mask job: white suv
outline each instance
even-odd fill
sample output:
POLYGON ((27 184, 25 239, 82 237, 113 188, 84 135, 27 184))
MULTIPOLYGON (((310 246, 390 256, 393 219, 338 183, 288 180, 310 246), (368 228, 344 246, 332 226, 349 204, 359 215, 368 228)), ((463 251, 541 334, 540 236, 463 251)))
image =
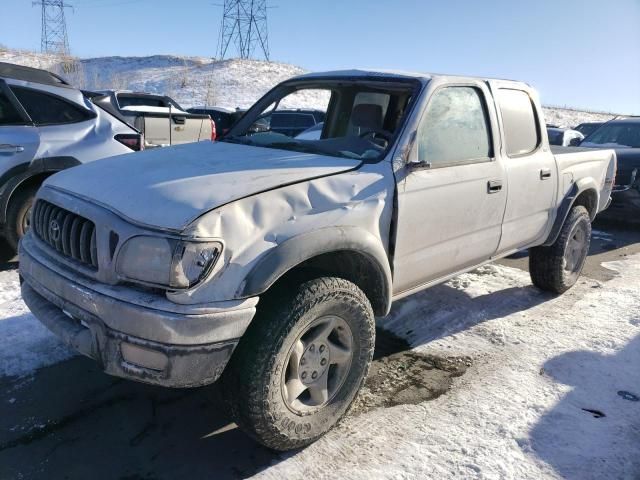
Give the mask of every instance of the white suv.
POLYGON ((44 179, 56 172, 79 164, 141 149, 143 144, 141 134, 126 123, 93 104, 88 97, 61 78, 47 71, 0 62, 0 222, 4 227, 2 231, 9 244, 15 248, 29 226, 29 215, 35 194, 44 179))

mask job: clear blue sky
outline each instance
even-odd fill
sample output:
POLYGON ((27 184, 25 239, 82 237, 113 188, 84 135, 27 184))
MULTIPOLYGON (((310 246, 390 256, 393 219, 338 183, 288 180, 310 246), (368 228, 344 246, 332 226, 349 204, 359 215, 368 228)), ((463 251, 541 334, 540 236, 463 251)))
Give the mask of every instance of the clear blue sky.
MULTIPOLYGON (((640 114, 640 0, 321 0, 270 0, 269 30, 272 59, 292 63, 311 70, 357 67, 374 67, 501 77, 527 81, 540 90, 543 103, 640 114)), ((72 53, 78 56, 173 54, 215 56, 221 17, 220 0, 69 0, 76 8, 66 13, 72 53)), ((31 6, 31 0, 3 0, 0 43, 9 47, 37 50, 40 44, 40 8, 31 6)))

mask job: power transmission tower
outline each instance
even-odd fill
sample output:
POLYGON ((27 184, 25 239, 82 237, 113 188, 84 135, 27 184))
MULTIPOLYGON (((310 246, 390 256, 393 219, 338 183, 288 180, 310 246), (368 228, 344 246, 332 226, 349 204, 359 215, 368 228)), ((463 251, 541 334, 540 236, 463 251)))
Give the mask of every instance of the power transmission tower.
POLYGON ((244 59, 252 58, 257 47, 261 51, 265 59, 269 60, 267 17, 267 9, 266 0, 225 0, 223 7, 223 16, 219 48, 219 58, 223 60, 229 51, 229 47, 234 44, 240 57, 244 59))
POLYGON ((40 0, 32 2, 33 5, 41 5, 42 11, 41 53, 48 53, 68 57, 70 54, 69 43, 67 34, 65 14, 65 9, 71 6, 64 3, 64 0, 40 0))

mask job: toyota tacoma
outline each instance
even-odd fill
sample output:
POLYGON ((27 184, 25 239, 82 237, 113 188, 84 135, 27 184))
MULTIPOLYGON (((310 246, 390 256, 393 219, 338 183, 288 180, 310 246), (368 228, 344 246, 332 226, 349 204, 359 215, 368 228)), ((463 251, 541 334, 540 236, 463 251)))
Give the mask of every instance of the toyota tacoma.
POLYGON ((388 315, 393 302, 493 260, 529 248, 531 279, 539 288, 561 294, 577 282, 589 248, 592 219, 608 205, 616 167, 614 150, 550 149, 537 93, 525 83, 464 77, 351 70, 303 75, 281 83, 259 100, 219 142, 184 145, 95 162, 50 177, 38 193, 29 232, 20 243, 20 269, 23 298, 39 320, 78 351, 96 360, 107 374, 169 387, 195 387, 219 380, 235 423, 270 449, 284 450, 306 446, 332 428, 350 407, 366 376, 374 351, 375 317, 388 315), (254 123, 276 111, 311 107, 327 112, 319 139, 301 139, 270 131, 255 133, 254 123))

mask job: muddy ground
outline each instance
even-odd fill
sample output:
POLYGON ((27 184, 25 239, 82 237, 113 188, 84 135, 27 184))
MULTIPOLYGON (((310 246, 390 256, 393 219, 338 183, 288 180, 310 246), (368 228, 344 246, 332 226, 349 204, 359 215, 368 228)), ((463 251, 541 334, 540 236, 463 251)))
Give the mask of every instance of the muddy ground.
MULTIPOLYGON (((189 390, 169 390, 113 378, 102 373, 94 362, 81 356, 40 370, 28 378, 0 378, 0 479, 40 478, 47 479, 80 479, 245 478, 285 458, 254 443, 231 423, 220 402, 218 385, 189 390)), ((350 414, 359 415, 374 408, 384 408, 403 403, 416 403, 430 400, 446 393, 455 378, 461 376, 473 362, 473 358, 449 358, 415 354, 404 340, 380 329, 371 373, 361 394, 350 414)), ((608 224, 597 224, 584 274, 604 283, 616 273, 603 267, 601 263, 640 252, 640 230, 608 224)), ((527 270, 527 257, 523 254, 500 261, 502 264, 527 270)), ((5 249, 0 251, 1 269, 15 268, 15 261, 5 249)))

